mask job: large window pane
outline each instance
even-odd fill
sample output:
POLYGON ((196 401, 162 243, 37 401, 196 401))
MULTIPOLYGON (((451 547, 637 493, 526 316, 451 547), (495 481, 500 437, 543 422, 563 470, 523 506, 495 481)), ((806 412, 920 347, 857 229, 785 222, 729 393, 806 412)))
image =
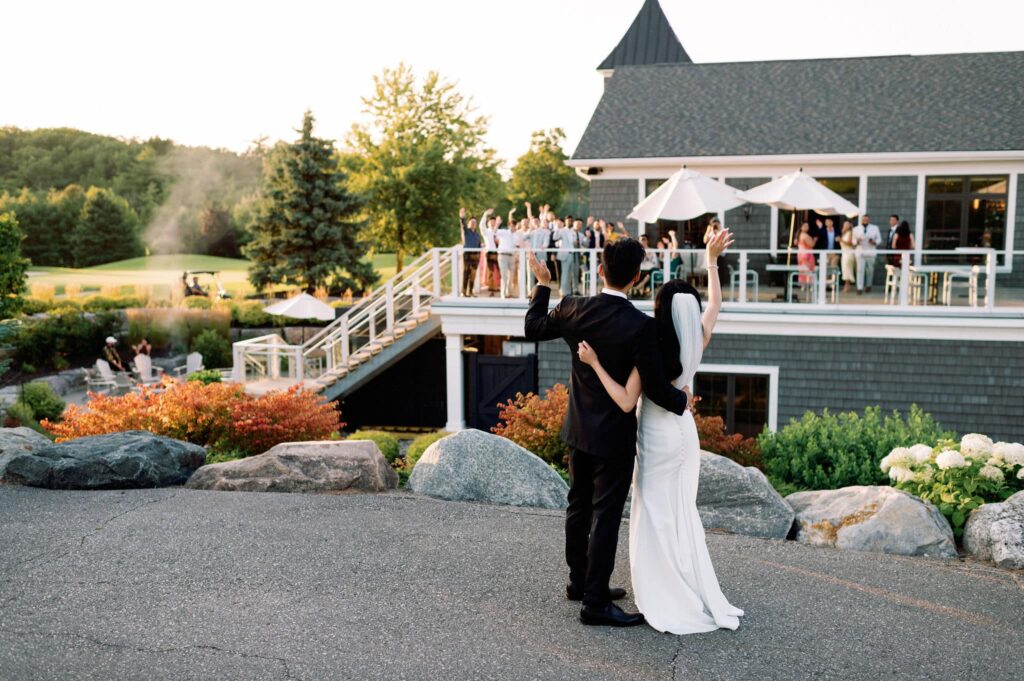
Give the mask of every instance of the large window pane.
POLYGON ((962 193, 964 190, 964 178, 960 177, 935 177, 927 179, 927 193, 962 193))
POLYGON ((738 433, 748 437, 756 436, 763 430, 768 421, 769 376, 757 374, 716 374, 702 372, 698 374, 695 380, 696 394, 701 398, 699 409, 702 416, 722 418, 727 432, 731 434, 738 433))
MULTIPOLYGON (((1005 240, 1008 176, 954 177, 933 177, 927 178, 923 248, 929 250, 950 250, 961 247, 989 247, 999 249, 1005 248, 1005 240)), ((967 262, 980 261, 977 257, 964 258, 960 256, 937 256, 927 261, 932 262, 960 261, 967 262)))

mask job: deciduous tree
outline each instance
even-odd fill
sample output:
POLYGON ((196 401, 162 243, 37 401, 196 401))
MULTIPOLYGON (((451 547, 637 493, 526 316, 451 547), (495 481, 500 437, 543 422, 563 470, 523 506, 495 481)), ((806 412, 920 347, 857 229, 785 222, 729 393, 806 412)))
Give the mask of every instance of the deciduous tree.
POLYGON ((513 168, 509 182, 509 197, 515 204, 530 200, 536 205, 559 206, 570 192, 579 188, 583 182, 565 162, 568 157, 563 150, 565 134, 559 127, 550 130, 534 131, 529 150, 519 158, 513 168))
POLYGON ((430 71, 420 83, 409 66, 402 64, 374 78, 374 93, 362 100, 370 123, 354 125, 347 141, 353 151, 344 158, 345 167, 352 173, 353 187, 365 195, 368 233, 377 249, 396 252, 400 272, 406 255, 434 246, 451 244, 457 239, 457 212, 460 205, 482 203, 494 195, 497 162, 492 151, 484 145, 487 119, 476 114, 472 104, 436 72, 430 71))
POLYGON ((0 213, 0 319, 12 318, 21 308, 25 286, 28 260, 21 256, 21 243, 24 236, 13 213, 0 213))

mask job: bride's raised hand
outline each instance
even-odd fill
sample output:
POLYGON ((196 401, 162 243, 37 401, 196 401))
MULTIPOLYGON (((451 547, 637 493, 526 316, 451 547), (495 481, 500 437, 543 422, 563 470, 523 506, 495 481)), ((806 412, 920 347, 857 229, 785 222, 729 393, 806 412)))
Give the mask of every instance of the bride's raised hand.
POLYGON ((717 259, 726 250, 733 244, 735 240, 734 236, 728 228, 724 228, 714 235, 708 242, 706 248, 709 263, 717 259))
POLYGON ((581 341, 578 345, 577 353, 580 361, 592 367, 598 364, 598 358, 596 353, 592 347, 585 341, 581 341))

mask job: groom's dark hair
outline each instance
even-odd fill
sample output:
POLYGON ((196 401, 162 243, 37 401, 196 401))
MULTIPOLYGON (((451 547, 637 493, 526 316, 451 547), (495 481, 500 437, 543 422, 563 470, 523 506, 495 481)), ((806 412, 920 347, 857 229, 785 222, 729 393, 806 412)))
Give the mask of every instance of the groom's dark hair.
POLYGON ((603 273, 607 283, 616 288, 622 288, 630 284, 639 272, 642 263, 646 255, 644 247, 636 239, 626 238, 610 242, 605 246, 602 256, 603 273))

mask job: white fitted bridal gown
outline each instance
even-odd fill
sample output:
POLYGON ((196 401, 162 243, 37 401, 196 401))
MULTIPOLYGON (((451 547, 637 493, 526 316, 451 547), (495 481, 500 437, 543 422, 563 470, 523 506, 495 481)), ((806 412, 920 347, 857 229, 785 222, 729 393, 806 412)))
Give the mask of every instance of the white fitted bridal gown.
MULTIPOLYGON (((696 505, 700 463, 700 447, 694 419, 689 411, 680 416, 665 410, 644 398, 639 406, 638 457, 634 475, 630 523, 629 546, 632 583, 637 605, 649 624, 658 631, 681 634, 709 632, 719 628, 737 629, 743 611, 730 605, 721 591, 706 545, 705 534, 696 505)), ((673 383, 678 387, 691 384, 704 349, 699 306, 694 296, 680 293, 673 296, 672 309, 673 321, 680 340, 683 374, 673 383)))

